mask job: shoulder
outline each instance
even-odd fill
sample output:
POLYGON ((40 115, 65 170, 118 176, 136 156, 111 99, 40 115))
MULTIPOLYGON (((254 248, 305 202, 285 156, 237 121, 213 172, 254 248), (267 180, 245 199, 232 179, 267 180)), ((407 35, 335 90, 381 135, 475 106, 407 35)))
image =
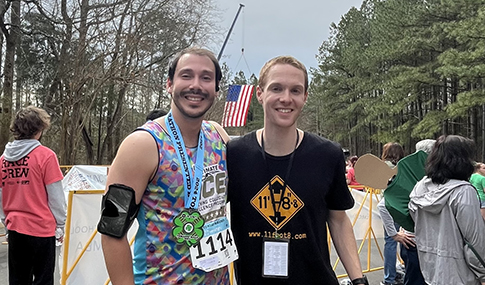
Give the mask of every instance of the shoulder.
POLYGON ((139 202, 141 198, 141 195, 146 187, 147 183, 155 172, 157 168, 159 157, 157 144, 154 137, 149 133, 145 131, 135 131, 126 137, 121 144, 108 172, 107 186, 114 183, 120 183, 132 187, 137 193, 137 201, 139 202))
POLYGON ((340 144, 310 132, 305 132, 304 135, 305 147, 308 147, 312 149, 312 151, 317 151, 324 154, 329 155, 334 155, 343 156, 343 152, 341 148, 340 144))
POLYGON ((220 136, 222 138, 223 142, 227 144, 228 143, 230 139, 227 133, 222 126, 218 123, 214 121, 205 121, 206 123, 214 128, 220 136))
POLYGON ((477 191, 475 187, 470 183, 467 181, 463 181, 451 180, 444 185, 449 184, 450 184, 453 189, 453 190, 450 195, 450 200, 466 201, 468 201, 473 198, 477 198, 477 191))
POLYGON ((54 156, 56 155, 54 151, 48 147, 47 147, 43 145, 40 145, 33 150, 34 151, 41 153, 45 155, 54 155, 54 156))
POLYGON ((122 142, 118 151, 118 156, 122 152, 130 152, 128 153, 137 152, 144 153, 148 149, 156 149, 156 143, 155 139, 152 134, 145 129, 138 129, 127 136, 122 142))
POLYGON ((231 148, 232 150, 237 149, 251 147, 254 142, 257 142, 256 137, 256 131, 252 131, 246 135, 231 139, 231 140, 228 144, 228 152, 231 148))
POLYGON ((113 164, 120 165, 120 164, 127 168, 130 167, 134 167, 152 162, 157 163, 158 161, 158 149, 156 141, 152 134, 147 131, 141 130, 137 130, 130 134, 123 140, 113 161, 113 164))
POLYGON ((331 149, 332 150, 340 149, 340 145, 337 143, 326 138, 310 132, 306 132, 306 130, 304 133, 306 138, 315 144, 322 146, 325 146, 331 149))
POLYGON ((54 159, 57 161, 58 160, 57 157, 56 153, 51 149, 45 146, 41 145, 31 151, 31 154, 35 156, 33 157, 37 156, 38 161, 50 161, 54 159))

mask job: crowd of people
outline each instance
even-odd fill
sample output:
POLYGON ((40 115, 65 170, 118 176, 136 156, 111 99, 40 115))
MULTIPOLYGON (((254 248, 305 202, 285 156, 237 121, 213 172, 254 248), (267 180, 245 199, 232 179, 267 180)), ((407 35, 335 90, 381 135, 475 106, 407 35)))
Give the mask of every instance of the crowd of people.
MULTIPOLYGON (((389 211, 384 197, 380 200, 378 207, 385 233, 384 261, 384 279, 380 285, 395 284, 417 285, 424 284, 485 284, 485 263, 483 259, 485 251, 484 201, 485 195, 485 164, 473 161, 475 145, 473 141, 460 136, 450 135, 438 137, 438 140, 422 140, 416 144, 416 152, 424 152, 428 157, 425 163, 410 156, 404 158, 404 150, 398 143, 392 142, 384 144, 382 158, 390 167, 395 167, 401 159, 415 161, 403 166, 403 170, 411 165, 415 168, 422 168, 425 175, 419 182, 411 181, 399 182, 411 187, 406 201, 406 207, 415 224, 412 231, 400 226, 389 211), (396 262, 396 251, 398 243, 403 264, 396 262), (400 265, 404 265, 404 275, 399 274, 400 265)), ((354 155, 347 164, 353 166, 356 160, 354 155)), ((391 184, 394 177, 388 182, 391 184)))
MULTIPOLYGON (((171 96, 170 110, 152 112, 145 123, 124 139, 110 167, 98 225, 106 265, 112 284, 230 284, 229 264, 234 263, 236 284, 340 284, 330 264, 327 226, 336 250, 353 285, 370 284, 362 272, 352 226, 345 211, 355 206, 348 185, 358 185, 353 167, 359 157, 351 156, 347 171, 341 147, 337 143, 298 128, 297 123, 308 97, 308 74, 304 64, 290 56, 278 56, 265 63, 260 72, 256 95, 264 113, 264 126, 232 141, 219 123, 203 120, 218 93, 222 75, 220 65, 212 52, 201 48, 188 48, 177 54, 169 65, 166 89, 171 96), (126 234, 135 219, 139 225, 132 252, 126 234)), ((426 144, 427 162, 421 166, 427 174, 410 191, 404 204, 415 224, 414 231, 401 229, 383 197, 379 206, 386 234, 384 256, 384 284, 485 284, 485 265, 480 262, 485 257, 484 186, 485 165, 474 162, 473 141, 459 136, 447 135, 426 144), (399 279, 396 270, 397 244, 401 244, 401 252, 405 265, 404 280, 399 279)), ((15 140, 7 146, 2 158, 1 217, 9 232, 9 284, 53 284, 55 239, 62 240, 66 211, 60 180, 62 176, 55 153, 40 144, 40 138, 49 125, 49 117, 43 109, 28 106, 18 112, 12 124, 15 140)), ((400 160, 406 159, 401 144, 391 142, 383 146, 382 160, 391 167, 399 167, 400 160)))

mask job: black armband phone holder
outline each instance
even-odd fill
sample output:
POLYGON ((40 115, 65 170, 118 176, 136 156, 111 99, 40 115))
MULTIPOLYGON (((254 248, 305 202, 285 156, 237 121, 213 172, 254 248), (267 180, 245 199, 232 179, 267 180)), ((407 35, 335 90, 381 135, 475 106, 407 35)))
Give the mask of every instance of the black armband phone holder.
POLYGON ((104 195, 102 200, 101 217, 97 227, 98 232, 116 238, 122 238, 127 233, 138 213, 140 204, 136 205, 135 192, 131 187, 121 184, 110 184, 107 193, 104 195))

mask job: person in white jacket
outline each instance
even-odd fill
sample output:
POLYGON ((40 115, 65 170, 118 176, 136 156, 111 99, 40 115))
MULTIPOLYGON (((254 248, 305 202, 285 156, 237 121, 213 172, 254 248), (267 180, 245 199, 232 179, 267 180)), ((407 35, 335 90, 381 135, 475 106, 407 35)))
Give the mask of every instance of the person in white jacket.
POLYGON ((467 181, 474 170, 472 162, 474 145, 473 141, 463 137, 454 135, 439 137, 426 163, 426 176, 416 184, 410 195, 409 210, 415 224, 415 230, 416 242, 421 270, 426 282, 432 285, 436 284, 473 285, 485 284, 485 268, 470 250, 465 250, 465 240, 470 243, 481 257, 485 257, 485 223, 480 214, 480 207, 476 189, 467 181))

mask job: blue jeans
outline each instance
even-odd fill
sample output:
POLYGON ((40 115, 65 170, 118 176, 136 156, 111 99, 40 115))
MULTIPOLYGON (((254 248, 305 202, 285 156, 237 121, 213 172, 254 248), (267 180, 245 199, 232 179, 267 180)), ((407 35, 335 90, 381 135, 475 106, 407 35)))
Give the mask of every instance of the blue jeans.
MULTIPOLYGON (((390 237, 384 229, 385 236, 384 239, 385 239, 384 252, 384 283, 394 284, 396 277, 396 266, 397 242, 390 237)), ((398 232, 400 227, 396 222, 395 222, 395 227, 398 232)))
POLYGON ((418 255, 416 247, 410 247, 407 249, 403 246, 401 246, 401 257, 406 265, 405 268, 404 285, 426 285, 425 281, 420 270, 418 255))

